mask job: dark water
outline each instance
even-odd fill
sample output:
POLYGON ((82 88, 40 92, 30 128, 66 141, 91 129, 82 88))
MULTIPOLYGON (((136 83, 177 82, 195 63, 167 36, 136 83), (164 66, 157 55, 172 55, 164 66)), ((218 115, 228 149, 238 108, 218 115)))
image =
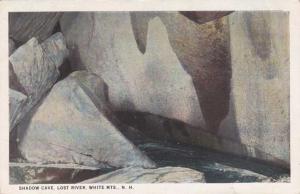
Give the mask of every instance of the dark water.
POLYGON ((139 148, 145 152, 153 160, 161 167, 164 166, 177 166, 190 168, 204 173, 207 182, 212 183, 246 182, 274 182, 283 178, 287 179, 289 176, 289 170, 256 161, 256 160, 226 154, 202 148, 184 145, 153 143, 145 143, 139 145, 139 148))
MULTIPOLYGON (((173 166, 177 166, 189 168, 202 172, 204 175, 207 183, 222 183, 245 182, 266 182, 289 181, 289 170, 256 161, 252 159, 240 157, 228 154, 221 153, 208 149, 185 145, 166 143, 161 143, 153 141, 148 141, 140 143, 136 145, 151 158, 151 159, 157 163, 158 167, 173 166)), ((57 184, 64 183, 75 183, 107 173, 116 170, 112 168, 108 169, 94 170, 88 169, 82 170, 70 169, 47 167, 48 168, 38 167, 15 168, 10 168, 10 184, 39 183, 53 183, 57 184), (28 177, 29 175, 33 177, 28 177)), ((17 165, 19 161, 15 161, 17 165)))

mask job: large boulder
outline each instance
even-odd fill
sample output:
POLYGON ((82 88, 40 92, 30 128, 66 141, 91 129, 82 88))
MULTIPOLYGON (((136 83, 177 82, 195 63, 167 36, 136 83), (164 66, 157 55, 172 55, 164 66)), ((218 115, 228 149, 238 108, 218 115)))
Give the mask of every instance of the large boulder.
POLYGON ((127 168, 121 169, 99 176, 95 178, 90 179, 80 182, 85 184, 90 183, 205 183, 205 179, 204 174, 198 171, 187 168, 179 167, 163 167, 155 169, 131 168, 127 168))
POLYGON ((287 12, 238 12, 230 16, 231 51, 232 65, 231 93, 230 100, 230 112, 220 126, 220 136, 230 138, 247 145, 253 148, 247 150, 249 156, 255 157, 261 159, 265 159, 265 155, 269 155, 277 159, 272 161, 289 167, 290 155, 289 136, 290 138, 289 87, 289 21, 287 12), (262 155, 255 151, 257 149, 266 154, 262 155))
POLYGON ((26 130, 20 130, 19 137, 20 141, 19 145, 19 149, 23 157, 30 162, 35 163, 72 163, 101 168, 104 167, 115 167, 138 166, 149 168, 156 166, 153 162, 122 135, 109 118, 109 109, 106 94, 105 83, 96 75, 82 71, 73 73, 65 79, 55 84, 41 105, 37 107, 31 118, 20 124, 20 128, 26 127, 26 130))
POLYGON ((24 13, 20 12, 13 12, 9 13, 9 36, 18 43, 24 43, 26 42, 33 37, 36 37, 38 41, 42 41, 46 39, 51 35, 53 31, 55 26, 57 25, 58 21, 62 14, 63 13, 53 12, 32 12, 28 13, 28 12, 24 13))
POLYGON ((18 111, 16 118, 14 122, 10 123, 10 129, 14 128, 32 107, 38 103, 38 102, 53 85, 57 80, 60 75, 58 69, 68 54, 68 50, 67 50, 63 35, 60 33, 56 33, 45 41, 43 43, 39 44, 37 39, 35 38, 30 39, 27 43, 19 47, 9 58, 10 62, 10 87, 15 90, 19 91, 28 97, 26 104, 22 110, 18 111))
POLYGON ((188 75, 170 46, 167 32, 165 27, 159 18, 154 18, 149 24, 148 42, 145 54, 142 54, 137 47, 132 27, 129 13, 124 12, 120 13, 68 13, 63 16, 60 23, 68 45, 71 50, 71 60, 74 68, 79 69, 84 68, 101 76, 109 86, 109 99, 116 110, 148 112, 170 118, 177 119, 195 126, 204 126, 205 124, 202 114, 193 82, 189 74, 188 75))

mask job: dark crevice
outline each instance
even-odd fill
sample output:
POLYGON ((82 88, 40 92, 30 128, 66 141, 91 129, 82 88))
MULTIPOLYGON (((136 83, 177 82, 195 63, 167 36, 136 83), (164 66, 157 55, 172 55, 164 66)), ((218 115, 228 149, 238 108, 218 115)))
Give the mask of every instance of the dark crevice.
POLYGON ((60 66, 58 70, 59 70, 60 74, 60 75, 57 81, 63 80, 64 79, 73 72, 72 69, 70 61, 67 59, 65 60, 64 60, 63 64, 60 66))
POLYGON ((227 15, 228 15, 234 11, 180 11, 180 13, 189 19, 197 23, 197 24, 201 24, 215 20, 216 20, 227 15))

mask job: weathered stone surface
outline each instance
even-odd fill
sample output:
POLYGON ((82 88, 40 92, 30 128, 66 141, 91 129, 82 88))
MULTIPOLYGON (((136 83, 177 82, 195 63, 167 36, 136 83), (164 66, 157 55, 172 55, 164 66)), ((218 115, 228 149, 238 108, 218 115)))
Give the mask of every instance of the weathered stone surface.
POLYGON ((249 155, 260 159, 263 157, 259 153, 255 152, 256 148, 284 162, 287 167, 289 166, 290 155, 289 148, 290 127, 289 120, 289 24, 287 12, 237 12, 230 16, 231 49, 232 67, 232 72, 230 106, 230 112, 220 127, 220 136, 224 137, 228 137, 254 148, 247 150, 249 155))
POLYGON ((110 173, 102 175, 98 177, 83 181, 82 183, 197 183, 204 183, 205 179, 203 173, 188 168, 178 167, 163 167, 155 169, 131 168, 126 168, 114 171, 110 173))
POLYGON ((62 30, 71 49, 71 58, 73 65, 78 64, 76 68, 85 68, 92 72, 102 76, 109 87, 109 98, 116 110, 132 110, 156 114, 170 118, 174 118, 196 126, 204 126, 205 124, 191 77, 184 70, 170 46, 166 29, 159 18, 155 18, 149 22, 148 44, 144 55, 138 50, 132 29, 129 13, 124 12, 120 13, 74 13, 66 14, 62 17, 61 24, 62 30))
POLYGON ((80 165, 72 164, 44 164, 22 163, 10 163, 9 166, 10 180, 10 184, 22 184, 53 183, 51 184, 73 183, 85 180, 85 179, 89 178, 106 173, 109 170, 102 171, 97 168, 89 167, 80 165))
POLYGON ((136 40, 140 48, 142 49, 146 47, 147 27, 148 23, 153 17, 157 16, 161 19, 167 30, 170 43, 174 51, 185 70, 192 78, 200 103, 202 112, 206 123, 206 128, 213 132, 216 132, 221 121, 226 115, 228 111, 229 101, 229 95, 230 91, 229 86, 231 73, 230 72, 230 59, 229 34, 227 17, 225 17, 200 25, 177 12, 132 12, 131 15, 132 24, 136 40))
POLYGON ((87 166, 102 167, 111 167, 141 166, 148 168, 154 167, 155 164, 122 135, 106 115, 109 114, 107 104, 107 99, 105 93, 105 84, 98 76, 84 72, 75 72, 63 80, 54 85, 52 89, 41 105, 36 109, 34 114, 31 119, 23 123, 20 127, 28 126, 20 135, 20 140, 19 149, 24 158, 31 162, 38 163, 69 163, 82 164, 87 166))
MULTIPOLYGON (((16 91, 12 89, 9 89, 9 113, 10 113, 9 117, 10 121, 10 125, 14 126, 16 121, 16 118, 19 113, 23 108, 26 102, 27 98, 27 96, 26 96, 20 92, 16 91)), ((13 128, 10 128, 10 132, 12 129, 13 128)))
POLYGON ((10 86, 14 89, 19 91, 23 93, 28 97, 28 101, 24 107, 24 109, 19 112, 14 123, 11 123, 11 128, 13 128, 24 116, 42 97, 53 85, 56 81, 59 76, 58 68, 62 63, 64 59, 68 54, 68 51, 65 44, 64 38, 61 33, 56 33, 44 42, 39 44, 36 38, 31 38, 28 42, 17 49, 10 57, 10 86))
POLYGON ((9 55, 11 55, 16 48, 15 49, 15 44, 13 40, 11 39, 9 39, 9 55))
POLYGON ((48 38, 52 33, 54 28, 62 14, 63 13, 53 12, 27 12, 23 13, 19 12, 13 12, 9 14, 9 36, 14 40, 20 43, 24 43, 26 42, 33 37, 36 37, 37 41, 42 41, 48 38))

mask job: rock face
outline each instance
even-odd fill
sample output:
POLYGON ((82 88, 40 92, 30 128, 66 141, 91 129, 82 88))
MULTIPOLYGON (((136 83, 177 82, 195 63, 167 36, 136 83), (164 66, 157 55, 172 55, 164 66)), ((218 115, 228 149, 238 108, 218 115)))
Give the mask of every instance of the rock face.
POLYGON ((60 23, 68 45, 72 50, 71 59, 74 69, 86 69, 99 75, 106 81, 109 87, 109 100, 117 111, 149 114, 154 116, 147 117, 141 116, 142 120, 150 126, 145 134, 165 140, 165 138, 180 142, 203 146, 240 155, 253 157, 288 167, 289 161, 289 80, 287 31, 274 29, 276 25, 286 26, 288 22, 284 15, 275 13, 262 14, 236 13, 201 24, 201 19, 206 20, 200 13, 196 14, 173 12, 135 12, 123 13, 69 13, 64 15, 60 23), (276 144, 276 149, 272 148, 272 144, 276 144), (119 26, 117 31, 114 26, 119 26))
POLYGON ((58 68, 62 63, 64 59, 68 54, 68 51, 65 44, 64 39, 61 33, 56 33, 44 42, 39 44, 36 38, 31 38, 28 42, 17 49, 10 57, 10 87, 21 92, 29 98, 26 104, 23 109, 19 111, 17 116, 13 123, 10 123, 10 129, 14 128, 18 123, 24 116, 42 97, 53 85, 56 81, 59 76, 58 68))
MULTIPOLYGON (((159 16, 166 28, 168 33, 168 37, 171 45, 180 62, 185 70, 192 78, 201 107, 202 112, 205 119, 207 129, 213 132, 217 130, 221 121, 226 115, 228 111, 229 102, 230 84, 230 78, 231 74, 230 69, 229 27, 227 17, 214 20, 201 25, 198 24, 188 18, 177 12, 131 12, 131 18, 135 36, 140 49, 146 47, 145 43, 146 43, 148 21, 155 16, 159 16)), ((201 12, 199 12, 200 15, 207 16, 201 12)))
POLYGON ((19 127, 29 126, 19 134, 20 138, 19 149, 24 158, 33 163, 72 163, 98 167, 115 167, 138 166, 149 168, 156 166, 153 162, 139 150, 120 133, 106 115, 108 115, 107 100, 105 93, 105 85, 103 81, 95 75, 84 72, 73 72, 70 76, 54 85, 48 96, 44 100, 42 104, 36 109, 34 114, 29 121, 23 123, 19 127))
POLYGON ((9 55, 11 55, 16 48, 15 49, 15 44, 13 40, 11 39, 9 39, 9 55))
POLYGON ((112 172, 98 177, 83 181, 82 183, 139 183, 197 183, 205 183, 205 179, 203 173, 191 169, 180 167, 164 167, 160 168, 154 169, 130 168, 126 168, 118 170, 112 172))
POLYGON ((59 184, 66 183, 73 183, 77 182, 105 173, 100 170, 96 168, 72 164, 71 165, 63 164, 45 164, 19 163, 9 163, 10 180, 10 184, 38 184, 45 183, 59 184))
MULTIPOLYGON (((27 98, 27 96, 26 96, 20 92, 16 91, 12 89, 9 89, 9 110, 10 116, 9 114, 10 124, 17 122, 16 121, 16 119, 19 113, 23 108, 26 102, 27 98)), ((10 132, 12 129, 13 128, 10 128, 10 132)))
POLYGON ((102 76, 109 88, 109 99, 116 110, 148 112, 159 115, 180 120, 195 126, 204 126, 205 124, 191 77, 186 73, 169 44, 167 31, 163 24, 159 18, 155 18, 149 22, 148 44, 144 55, 138 50, 131 25, 130 14, 122 11, 122 13, 96 13, 64 14, 61 20, 61 27, 71 51, 71 61, 75 69, 85 68, 90 71, 102 76), (118 25, 118 30, 114 27, 118 25))
POLYGON ((43 13, 44 12, 26 13, 17 12, 13 13, 9 13, 9 36, 14 40, 19 43, 24 43, 26 42, 33 37, 36 37, 37 41, 42 41, 48 38, 52 33, 54 28, 62 14, 62 13, 55 12, 51 12, 43 13))
MULTIPOLYGON (((284 12, 265 12, 261 13, 257 12, 237 12, 230 16, 231 51, 232 63, 232 72, 230 106, 230 111, 220 127, 220 136, 230 138, 260 150, 276 158, 279 162, 289 166, 289 131, 290 126, 289 121, 289 40, 288 13, 284 12)), ((253 150, 255 149, 246 150, 250 156, 263 159, 265 158, 253 150)))

